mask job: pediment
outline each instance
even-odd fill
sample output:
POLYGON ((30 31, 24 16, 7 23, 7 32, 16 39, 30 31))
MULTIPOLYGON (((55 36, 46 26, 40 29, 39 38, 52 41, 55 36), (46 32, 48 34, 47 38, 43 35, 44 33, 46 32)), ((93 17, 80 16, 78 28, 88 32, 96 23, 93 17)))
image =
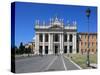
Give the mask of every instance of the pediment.
POLYGON ((49 28, 52 29, 61 29, 63 27, 60 25, 53 25, 49 28))

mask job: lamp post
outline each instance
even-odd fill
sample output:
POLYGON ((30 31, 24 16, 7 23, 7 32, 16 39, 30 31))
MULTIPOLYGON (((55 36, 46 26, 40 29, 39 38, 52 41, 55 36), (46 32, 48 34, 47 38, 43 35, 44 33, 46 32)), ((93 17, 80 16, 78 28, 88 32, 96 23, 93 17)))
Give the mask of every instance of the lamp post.
POLYGON ((87 65, 89 68, 90 64, 90 60, 89 55, 90 51, 89 44, 89 22, 91 10, 88 8, 86 11, 86 16, 88 20, 88 41, 87 54, 87 65))

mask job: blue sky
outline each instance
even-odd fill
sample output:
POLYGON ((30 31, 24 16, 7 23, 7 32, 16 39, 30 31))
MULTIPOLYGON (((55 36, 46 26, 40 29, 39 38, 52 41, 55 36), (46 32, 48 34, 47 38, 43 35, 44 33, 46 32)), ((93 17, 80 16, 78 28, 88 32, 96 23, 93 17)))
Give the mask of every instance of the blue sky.
MULTIPOLYGON (((15 9, 15 45, 19 46, 20 42, 27 43, 27 42, 31 42, 33 37, 34 37, 35 33, 34 27, 35 23, 35 20, 38 19, 39 19, 42 24, 43 19, 44 21, 45 19, 46 23, 48 23, 50 18, 52 18, 56 16, 58 16, 58 18, 62 18, 64 19, 64 23, 67 23, 68 20, 71 24, 75 19, 77 22, 78 32, 86 32, 88 31, 87 26, 88 28, 87 23, 87 19, 86 14, 85 12, 88 7, 87 6, 78 6, 68 5, 64 5, 44 4, 34 3, 20 2, 16 2, 15 9)), ((95 7, 89 7, 91 9, 90 24, 90 32, 97 32, 97 8, 95 7)))

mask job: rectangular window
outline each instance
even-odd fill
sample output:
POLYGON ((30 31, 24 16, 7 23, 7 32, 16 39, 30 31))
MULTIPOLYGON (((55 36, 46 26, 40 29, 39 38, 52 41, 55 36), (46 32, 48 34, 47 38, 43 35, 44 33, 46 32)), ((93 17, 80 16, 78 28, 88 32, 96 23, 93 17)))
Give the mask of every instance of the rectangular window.
POLYGON ((83 44, 83 42, 81 42, 81 47, 83 44))
POLYGON ((92 49, 92 52, 94 52, 94 49, 92 49))
POLYGON ((86 40, 86 35, 84 35, 84 36, 86 40))
POLYGON ((65 34, 64 37, 64 42, 67 42, 67 34, 65 34))
POLYGON ((64 46, 64 53, 67 53, 67 46, 64 46))
POLYGON ((39 34, 39 41, 42 42, 43 42, 43 35, 41 34, 39 34))
POLYGON ((48 42, 48 34, 45 34, 45 42, 48 42))
POLYGON ((55 42, 59 42, 59 35, 58 34, 54 34, 54 40, 55 42))
POLYGON ((69 41, 72 42, 72 38, 73 38, 71 33, 69 36, 69 41))
POLYGON ((92 45, 93 47, 93 43, 92 41, 92 45))

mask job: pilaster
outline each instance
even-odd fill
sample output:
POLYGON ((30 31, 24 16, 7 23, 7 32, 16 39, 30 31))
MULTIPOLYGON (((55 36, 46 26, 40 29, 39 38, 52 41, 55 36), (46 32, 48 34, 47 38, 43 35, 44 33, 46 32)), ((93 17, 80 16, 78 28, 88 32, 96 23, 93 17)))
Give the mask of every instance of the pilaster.
POLYGON ((45 52, 45 34, 43 32, 43 49, 42 53, 44 56, 45 52))
POLYGON ((71 52, 69 50, 69 34, 67 34, 67 53, 71 52))
POLYGON ((39 54, 39 34, 34 35, 36 36, 35 43, 35 54, 39 54))
POLYGON ((76 34, 73 34, 73 53, 76 53, 76 34))

